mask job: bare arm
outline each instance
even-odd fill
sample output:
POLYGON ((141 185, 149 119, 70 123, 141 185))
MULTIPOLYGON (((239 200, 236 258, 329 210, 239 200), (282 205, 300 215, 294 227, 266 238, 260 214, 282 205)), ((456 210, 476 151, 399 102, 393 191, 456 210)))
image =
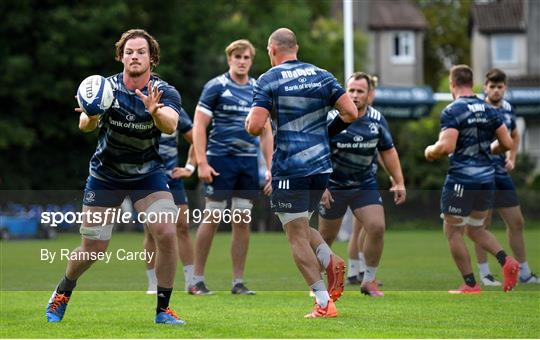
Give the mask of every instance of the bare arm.
POLYGON ((347 123, 351 123, 359 117, 364 116, 365 112, 359 115, 358 111, 354 103, 346 93, 345 93, 336 101, 335 106, 339 110, 339 115, 343 122, 347 123))
POLYGON ((491 152, 494 154, 500 154, 512 149, 513 145, 512 137, 510 135, 507 128, 505 124, 501 124, 501 126, 495 131, 496 133, 497 140, 491 144, 491 152))
POLYGON ((263 191, 266 195, 270 195, 272 190, 271 185, 271 166, 273 151, 273 137, 271 125, 269 119, 267 119, 262 133, 260 136, 261 151, 265 160, 267 170, 265 176, 265 185, 263 191))
POLYGON ((160 102, 163 92, 153 85, 152 80, 148 84, 148 95, 144 95, 138 88, 134 91, 143 102, 145 107, 152 117, 157 128, 161 131, 167 134, 171 134, 175 132, 178 124, 178 113, 172 108, 164 106, 164 104, 160 102))
POLYGON ((380 152, 380 157, 385 169, 389 174, 393 180, 392 186, 390 191, 394 192, 394 201, 397 205, 401 204, 405 202, 406 194, 403 175, 397 150, 393 146, 393 148, 380 152))
POLYGON ((425 157, 428 161, 432 161, 453 153, 455 149, 459 133, 457 129, 450 128, 444 130, 440 132, 438 141, 435 144, 427 146, 424 153, 425 157))
POLYGON ((245 121, 245 127, 247 132, 252 135, 259 136, 263 133, 263 131, 267 125, 266 124, 268 120, 269 112, 266 108, 256 106, 252 107, 245 121))
POLYGON ((512 147, 508 153, 507 155, 505 167, 508 171, 512 171, 514 169, 520 142, 520 137, 519 132, 515 129, 514 129, 511 134, 512 141, 513 143, 512 147))
POLYGON ((207 139, 206 130, 211 121, 211 117, 200 110, 196 110, 194 118, 193 133, 193 145, 198 167, 198 175, 201 180, 206 183, 211 183, 213 180, 213 176, 219 175, 208 163, 206 155, 207 139))
POLYGON ((79 124, 78 126, 81 131, 86 133, 94 131, 97 127, 99 122, 99 119, 100 115, 90 116, 83 112, 79 108, 78 110, 76 109, 77 112, 80 112, 79 120, 79 124))

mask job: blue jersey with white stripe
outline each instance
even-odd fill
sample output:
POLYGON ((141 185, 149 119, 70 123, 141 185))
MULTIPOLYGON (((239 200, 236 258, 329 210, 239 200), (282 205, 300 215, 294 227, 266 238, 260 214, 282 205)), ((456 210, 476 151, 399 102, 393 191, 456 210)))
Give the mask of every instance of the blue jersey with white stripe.
MULTIPOLYGON (((509 102, 503 99, 502 104, 499 108, 492 107, 501 115, 502 119, 507 128, 510 133, 516 128, 516 117, 513 108, 509 102)), ((495 175, 506 176, 508 173, 505 167, 506 159, 506 154, 499 154, 497 155, 492 155, 493 162, 495 167, 495 175)))
MULTIPOLYGON (((333 169, 329 182, 329 187, 334 189, 339 188, 356 188, 373 187, 376 183, 377 159, 377 151, 383 151, 388 150, 394 147, 391 133, 386 120, 383 115, 372 107, 368 106, 366 113, 363 117, 357 119, 342 132, 331 138, 330 142, 331 152, 331 158, 333 169)), ((334 110, 328 113, 328 124, 338 115, 338 110, 334 110)))
POLYGON ((245 120, 249 112, 253 98, 253 87, 255 80, 251 77, 246 85, 242 85, 238 84, 232 80, 228 72, 207 82, 203 90, 198 103, 197 109, 213 118, 212 127, 208 138, 207 155, 212 156, 224 156, 228 155, 256 157, 258 148, 258 138, 250 135, 246 131, 244 125, 245 120))
POLYGON ((274 151, 272 165, 272 175, 274 179, 294 178, 326 173, 330 173, 332 169, 326 121, 328 112, 332 109, 335 103, 345 92, 331 73, 313 65, 296 60, 292 60, 273 67, 261 76, 255 85, 253 106, 266 108, 270 112, 275 126, 274 151))
MULTIPOLYGON (((125 182, 139 180, 158 171, 162 171, 163 162, 159 154, 159 139, 161 132, 155 125, 153 119, 140 98, 132 91, 126 88, 123 82, 123 74, 120 73, 107 78, 113 88, 115 98, 110 109, 101 115, 99 122, 99 132, 97 149, 90 161, 90 175, 104 181, 116 181, 125 182)), ((163 93, 160 102, 180 113, 181 109, 181 97, 176 89, 152 74, 150 79, 163 93)), ((140 91, 148 96, 148 90, 146 86, 140 91)))
POLYGON ((192 130, 193 125, 191 119, 182 107, 180 114, 177 130, 172 134, 166 134, 162 132, 159 141, 159 154, 163 161, 165 169, 166 174, 169 180, 172 179, 171 174, 173 169, 178 166, 178 150, 177 146, 178 140, 180 136, 192 130))
POLYGON ((494 175, 494 169, 491 157, 490 145, 495 137, 495 131, 503 124, 501 116, 492 108, 479 98, 475 96, 468 97, 460 97, 446 107, 443 111, 441 117, 441 130, 452 128, 458 130, 459 133, 454 153, 450 155, 450 165, 448 174, 454 178, 459 180, 463 183, 485 183, 493 181, 494 175))

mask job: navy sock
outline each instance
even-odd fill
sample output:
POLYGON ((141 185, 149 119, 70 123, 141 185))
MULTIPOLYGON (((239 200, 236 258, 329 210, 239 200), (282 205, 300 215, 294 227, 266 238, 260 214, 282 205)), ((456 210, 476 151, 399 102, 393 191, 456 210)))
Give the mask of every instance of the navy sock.
POLYGON ((166 288, 158 286, 157 287, 157 303, 156 314, 157 314, 164 311, 168 308, 169 304, 169 302, 172 292, 172 288, 166 288))
POLYGON ((469 274, 463 275, 463 277, 464 281, 467 286, 474 287, 476 285, 476 281, 473 273, 471 273, 469 274))
POLYGON ((57 293, 62 294, 68 297, 70 297, 74 288, 76 287, 76 284, 77 280, 72 280, 68 279, 64 274, 64 276, 58 285, 56 291, 57 293))
POLYGON ((501 266, 505 266, 503 265, 505 264, 507 255, 504 250, 500 250, 495 256, 497 259, 497 260, 501 266))

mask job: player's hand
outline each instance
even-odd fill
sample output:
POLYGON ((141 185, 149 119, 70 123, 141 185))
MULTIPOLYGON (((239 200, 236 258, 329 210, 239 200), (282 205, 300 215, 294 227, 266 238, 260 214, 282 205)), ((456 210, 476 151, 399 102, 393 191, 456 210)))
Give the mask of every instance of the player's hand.
POLYGON ((148 95, 144 95, 139 89, 136 89, 135 92, 137 95, 143 102, 148 112, 153 116, 158 110, 158 109, 164 106, 164 104, 159 102, 164 91, 158 90, 158 86, 153 86, 153 82, 149 81, 147 88, 148 88, 148 95))
POLYGON ((176 167, 172 169, 171 177, 174 179, 181 178, 185 178, 190 177, 193 173, 194 172, 187 169, 184 167, 176 167))
POLYGON ((406 190, 404 186, 404 185, 393 184, 391 188, 390 187, 390 192, 394 192, 394 202, 396 205, 400 205, 404 203, 406 199, 406 190))
POLYGON ((271 173, 268 169, 265 174, 265 184, 263 188, 263 192, 266 196, 270 196, 272 192, 272 178, 271 173))
POLYGON ((327 189, 326 189, 321 198, 321 199, 320 203, 327 209, 329 209, 331 207, 331 203, 335 202, 329 190, 327 189))
POLYGON ((426 160, 430 161, 430 162, 435 160, 431 153, 433 148, 433 145, 430 145, 425 148, 424 155, 426 159, 426 160))
POLYGON ((212 168, 208 163, 204 164, 200 164, 198 168, 198 175, 200 179, 201 180, 205 183, 208 183, 206 184, 212 183, 214 175, 215 176, 219 176, 219 173, 212 168))
POLYGON ((512 171, 515 167, 515 163, 511 160, 507 158, 506 157, 505 165, 505 169, 508 171, 512 171))

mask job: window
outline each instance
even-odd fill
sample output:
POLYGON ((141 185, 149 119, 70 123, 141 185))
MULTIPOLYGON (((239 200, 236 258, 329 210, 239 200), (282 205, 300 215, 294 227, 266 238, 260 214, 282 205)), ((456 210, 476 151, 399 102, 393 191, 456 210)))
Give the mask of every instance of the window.
POLYGON ((516 47, 517 49, 516 38, 514 35, 493 35, 492 41, 491 48, 493 59, 493 63, 495 66, 502 65, 512 65, 517 63, 517 54, 516 47))
POLYGON ((412 64, 415 60, 415 39, 414 32, 410 31, 402 31, 393 33, 392 40, 392 55, 391 59, 393 63, 400 64, 412 64))

